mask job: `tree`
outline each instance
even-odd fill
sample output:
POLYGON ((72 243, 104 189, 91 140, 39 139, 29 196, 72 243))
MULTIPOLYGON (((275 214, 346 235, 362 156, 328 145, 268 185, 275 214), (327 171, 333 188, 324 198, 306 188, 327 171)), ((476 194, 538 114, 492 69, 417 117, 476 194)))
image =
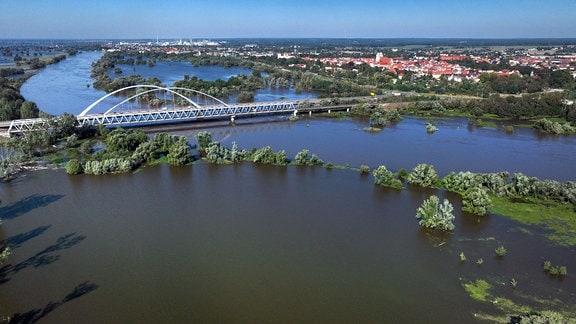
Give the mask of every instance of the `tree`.
POLYGON ((6 145, 8 146, 0 146, 0 179, 10 175, 18 170, 20 162, 21 162, 23 157, 21 151, 16 148, 12 146, 6 145))
POLYGON ((36 104, 36 103, 29 101, 24 101, 21 106, 20 109, 20 118, 24 119, 31 118, 37 118, 39 115, 39 110, 36 104))
POLYGON ((419 224, 424 227, 429 228, 436 228, 447 231, 455 229, 453 222, 455 218, 453 214, 452 215, 453 208, 452 204, 445 198, 442 205, 440 205, 438 196, 432 195, 422 203, 422 204, 417 210, 416 218, 420 220, 419 224))
POLYGON ((528 197, 536 193, 536 183, 538 179, 534 177, 529 177, 521 173, 514 173, 512 179, 512 187, 515 194, 520 197, 528 197))
POLYGON ((18 110, 21 105, 23 101, 20 99, 16 99, 12 100, 8 99, 10 98, 0 97, 0 120, 11 120, 19 118, 19 114, 18 110))
POLYGON ((296 163, 302 165, 306 165, 309 158, 309 150, 305 149, 300 151, 295 155, 295 159, 294 159, 296 163))
POLYGON ((462 210, 471 213, 479 215, 485 215, 488 211, 492 204, 488 194, 485 190, 481 187, 476 186, 468 189, 464 192, 463 197, 462 206, 462 210))
POLYGON ((510 316, 510 322, 508 323, 515 324, 519 323, 526 324, 551 323, 570 323, 570 319, 565 317, 560 313, 553 311, 544 311, 540 312, 532 312, 525 314, 514 316, 510 316))
POLYGON ((64 113, 58 117, 54 118, 50 123, 54 130, 54 135, 55 139, 58 139, 69 136, 75 133, 78 123, 77 118, 73 115, 68 113, 64 113))
POLYGON ((283 150, 282 150, 275 153, 275 160, 273 164, 279 166, 284 166, 288 164, 288 160, 286 152, 283 150))
POLYGON ((82 168, 80 162, 76 159, 72 159, 70 160, 69 160, 66 166, 66 173, 71 175, 75 175, 80 173, 82 172, 82 168))
POLYGON ((438 177, 436 171, 432 165, 424 164, 418 164, 408 176, 408 182, 412 184, 418 185, 424 187, 428 187, 433 185, 437 181, 438 177))
POLYGON ((251 91, 244 91, 240 92, 237 98, 237 102, 240 103, 254 102, 255 93, 251 91))
POLYGON ((239 156, 233 156, 232 152, 229 151, 227 147, 221 146, 220 142, 210 142, 208 146, 204 149, 204 153, 205 158, 212 163, 223 164, 230 162, 234 162, 239 156))
POLYGON ((313 153, 310 157, 310 153, 308 149, 306 149, 299 151, 296 155, 294 161, 295 159, 296 164, 303 165, 307 165, 311 166, 318 165, 322 165, 324 162, 319 157, 314 154, 313 153))
POLYGON ((464 192, 470 188, 477 185, 477 178, 475 174, 471 172, 468 171, 464 172, 460 172, 456 173, 451 171, 442 181, 443 183, 443 187, 447 190, 455 192, 464 192))
POLYGON ((575 80, 570 71, 571 70, 555 70, 550 73, 550 87, 554 88, 573 89, 574 89, 575 85, 575 80))
POLYGON ((199 148, 202 150, 206 149, 212 141, 212 137, 210 133, 205 131, 200 131, 202 132, 197 133, 195 137, 196 137, 198 144, 199 148))
POLYGON ((167 133, 158 133, 154 135, 154 137, 153 141, 158 150, 162 152, 168 152, 169 148, 175 143, 179 140, 179 136, 173 136, 167 133))
POLYGON ((106 150, 111 153, 117 156, 124 156, 131 155, 140 144, 148 141, 149 139, 147 135, 141 130, 134 130, 132 129, 127 131, 121 128, 118 128, 109 133, 106 137, 105 144, 106 142, 106 150))
MULTIPOLYGON (((139 164, 143 162, 149 162, 159 157, 156 151, 157 147, 157 142, 149 141, 140 144, 135 150, 132 155, 132 158, 139 164)), ((168 152, 169 148, 165 151, 168 152)))
POLYGON ((180 140, 169 148, 169 152, 167 156, 168 162, 173 165, 184 165, 192 161, 193 157, 192 158, 190 147, 185 140, 180 140))
POLYGON ((275 157, 273 152, 270 146, 267 146, 262 148, 255 151, 252 156, 252 160, 254 163, 269 164, 273 164, 275 157))
POLYGON ((395 178, 394 174, 390 171, 383 165, 382 165, 373 171, 374 180, 377 185, 390 187, 400 189, 402 189, 402 182, 395 178))

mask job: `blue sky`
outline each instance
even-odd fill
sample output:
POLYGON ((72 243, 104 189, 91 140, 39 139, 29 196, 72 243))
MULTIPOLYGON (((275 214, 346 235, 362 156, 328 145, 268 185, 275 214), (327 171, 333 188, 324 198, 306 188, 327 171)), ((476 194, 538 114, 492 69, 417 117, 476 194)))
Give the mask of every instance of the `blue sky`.
POLYGON ((86 39, 137 38, 234 38, 252 37, 267 38, 315 37, 346 38, 547 38, 576 38, 576 0, 360 0, 352 1, 328 0, 324 1, 312 0, 212 0, 196 1, 174 0, 170 1, 130 0, 101 0, 95 1, 63 0, 48 1, 38 0, 2 0, 0 4, 0 39, 11 38, 63 38, 86 39))

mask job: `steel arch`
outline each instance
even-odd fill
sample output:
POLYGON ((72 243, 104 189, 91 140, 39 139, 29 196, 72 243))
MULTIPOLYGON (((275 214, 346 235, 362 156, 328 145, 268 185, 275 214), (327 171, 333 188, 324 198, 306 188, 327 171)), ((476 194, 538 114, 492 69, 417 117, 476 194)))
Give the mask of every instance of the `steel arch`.
POLYGON ((90 112, 93 108, 106 99, 119 93, 126 90, 140 88, 150 88, 152 89, 132 96, 118 104, 107 110, 104 114, 106 114, 110 112, 120 105, 125 103, 132 99, 137 98, 145 94, 155 91, 164 91, 168 92, 185 100, 195 107, 199 109, 202 107, 198 104, 184 95, 175 90, 182 90, 200 94, 212 99, 221 104, 227 107, 230 106, 221 100, 210 95, 197 90, 179 87, 162 87, 154 85, 134 85, 119 89, 105 95, 94 102, 82 111, 78 116, 80 117, 84 116, 90 112))

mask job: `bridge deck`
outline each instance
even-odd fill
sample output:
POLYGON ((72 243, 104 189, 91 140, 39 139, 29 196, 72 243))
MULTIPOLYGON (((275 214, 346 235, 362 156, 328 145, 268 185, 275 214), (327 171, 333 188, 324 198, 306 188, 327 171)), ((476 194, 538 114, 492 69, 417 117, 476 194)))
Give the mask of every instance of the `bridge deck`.
MULTIPOLYGON (((79 115, 77 119, 80 125, 103 125, 108 127, 121 126, 140 126, 159 124, 179 123, 215 119, 232 119, 274 114, 290 113, 295 115, 299 112, 309 111, 342 110, 350 107, 349 105, 330 107, 304 107, 299 110, 299 101, 283 101, 281 102, 266 102, 231 105, 217 105, 198 108, 193 106, 181 108, 144 109, 125 112, 116 112, 79 115)), ((11 134, 26 132, 32 130, 39 125, 43 125, 48 122, 48 119, 38 118, 32 119, 21 119, 4 122, 0 122, 0 135, 7 136, 11 134)))
POLYGON ((218 105, 199 108, 195 107, 151 109, 130 111, 131 112, 114 112, 106 114, 90 114, 82 116, 78 116, 78 121, 83 125, 94 125, 101 124, 106 126, 129 125, 182 122, 211 119, 217 119, 234 118, 265 114, 286 113, 292 113, 297 112, 298 106, 298 102, 271 102, 267 103, 259 103, 239 105, 218 105))

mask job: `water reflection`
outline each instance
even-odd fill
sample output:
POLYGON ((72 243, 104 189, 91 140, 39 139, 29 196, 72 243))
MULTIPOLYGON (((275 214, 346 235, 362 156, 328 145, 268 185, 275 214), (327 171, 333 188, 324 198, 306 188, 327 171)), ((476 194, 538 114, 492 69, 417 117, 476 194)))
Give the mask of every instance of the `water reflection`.
POLYGON ((6 246, 13 250, 16 249, 26 242, 41 235, 49 229, 52 226, 50 225, 46 226, 40 226, 34 229, 27 232, 18 234, 10 237, 4 240, 0 244, 0 246, 6 246))
POLYGON ((56 243, 53 244, 25 260, 14 265, 10 264, 3 266, 0 270, 0 284, 10 280, 7 276, 15 274, 29 267, 37 268, 48 265, 59 260, 60 256, 57 252, 68 249, 78 244, 86 238, 86 236, 75 234, 77 233, 69 233, 57 239, 56 243))
MULTIPOLYGON (((2 229, 11 237, 36 238, 25 241, 3 271, 8 279, 1 287, 13 302, 8 309, 10 313, 29 314, 27 320, 48 313, 53 322, 81 319, 105 322, 161 322, 169 318, 175 322, 394 322, 474 322, 473 312, 481 307, 466 294, 460 282, 485 278, 518 278, 522 294, 553 295, 570 302, 575 299, 557 290, 565 286, 557 280, 549 284, 539 268, 540 256, 562 261, 571 251, 543 244, 542 238, 511 230, 519 224, 496 216, 483 217, 480 223, 460 212, 458 196, 437 190, 408 186, 404 191, 374 186, 372 177, 355 171, 312 167, 277 167, 245 163, 223 166, 198 163, 192 166, 174 167, 163 165, 144 169, 134 174, 93 177, 68 177, 61 171, 39 172, 34 178, 12 189, 16 197, 28 197, 31 190, 41 194, 49 190, 64 196, 57 204, 49 204, 41 211, 52 219, 49 233, 38 224, 38 217, 18 217, 6 221, 2 229), (451 234, 421 229, 415 216, 417 207, 431 194, 449 198, 455 206, 456 228, 451 234), (70 292, 63 290, 87 279, 98 283, 98 293, 90 296, 90 302, 60 306, 70 292), (493 249, 502 244, 511 252, 502 260, 495 259, 493 249), (471 261, 461 265, 458 256, 463 250, 471 261), (480 258, 486 260, 481 267, 474 262, 480 258), (48 305, 30 311, 31 305, 48 305)), ((518 300, 512 290, 497 286, 494 293, 518 300)), ((74 297, 86 290, 81 285, 74 297)), ((39 209, 32 209, 29 214, 39 214, 39 209)))
POLYGON ((25 214, 29 212, 34 209, 44 207, 50 204, 59 200, 64 196, 60 195, 39 195, 35 194, 25 198, 9 206, 0 207, 0 219, 4 220, 13 219, 25 214))
POLYGON ((22 324, 35 323, 42 319, 54 311, 62 306, 67 303, 83 296, 95 290, 99 287, 97 284, 92 283, 88 281, 79 284, 68 294, 60 300, 55 302, 52 301, 42 308, 38 308, 22 313, 17 313, 11 316, 9 323, 20 323, 22 324))

